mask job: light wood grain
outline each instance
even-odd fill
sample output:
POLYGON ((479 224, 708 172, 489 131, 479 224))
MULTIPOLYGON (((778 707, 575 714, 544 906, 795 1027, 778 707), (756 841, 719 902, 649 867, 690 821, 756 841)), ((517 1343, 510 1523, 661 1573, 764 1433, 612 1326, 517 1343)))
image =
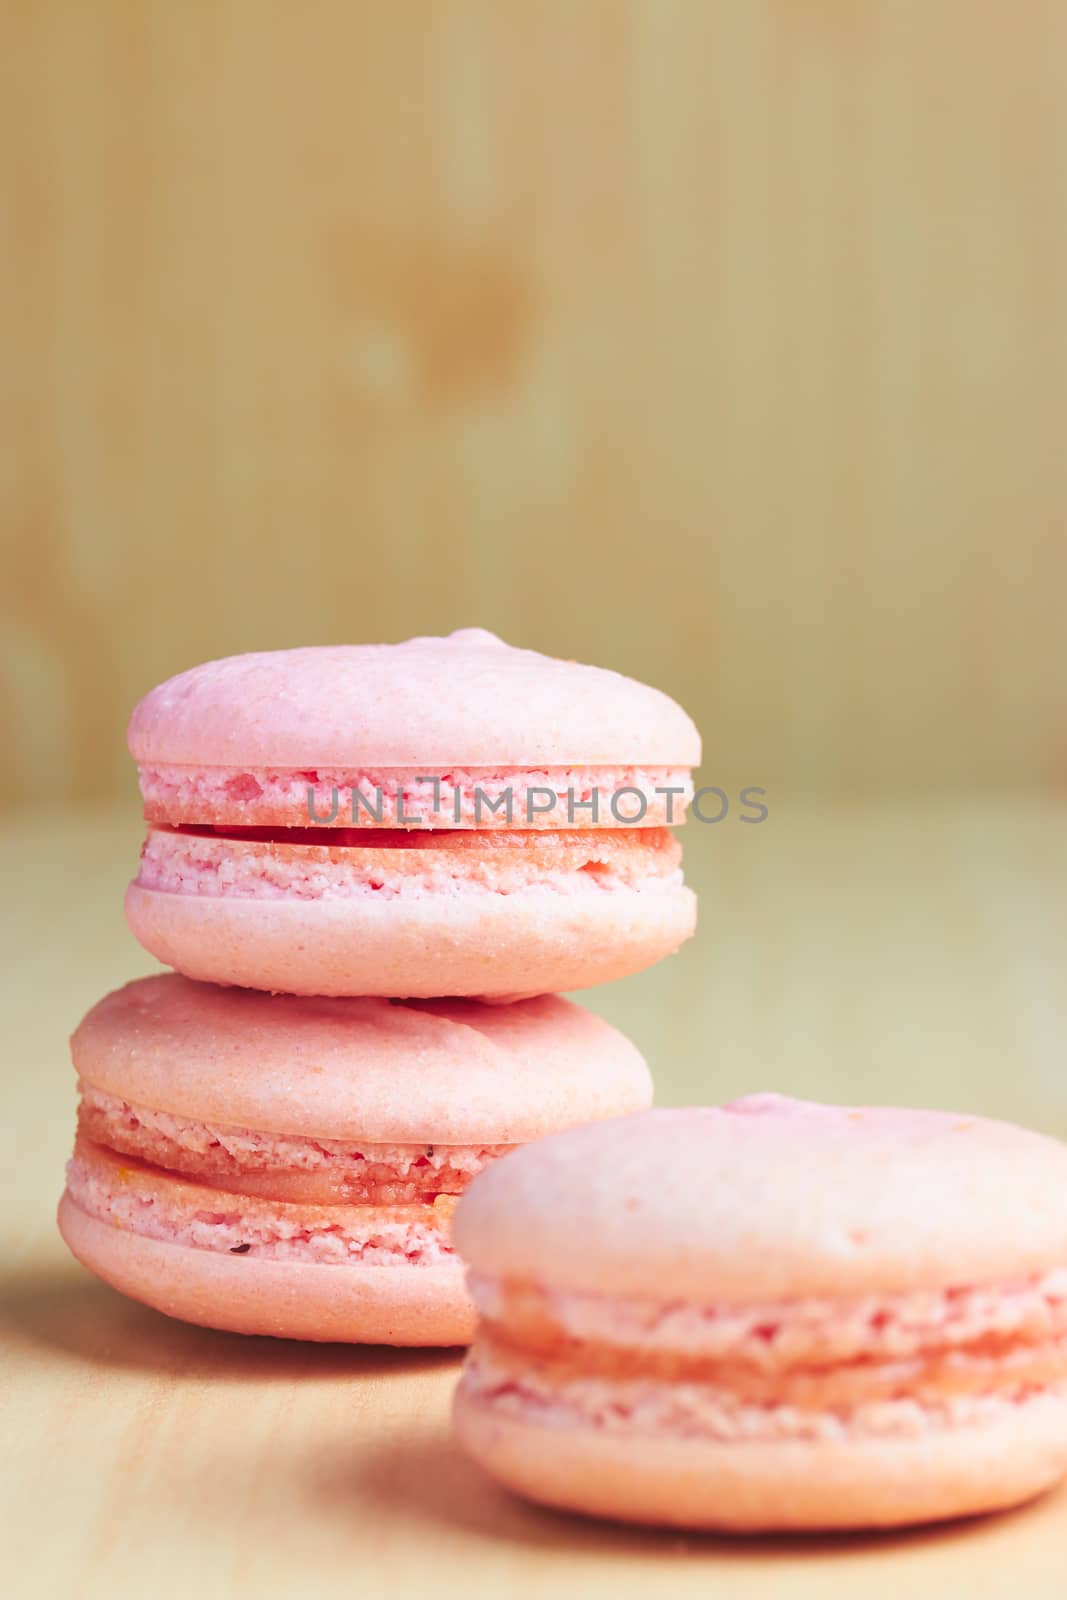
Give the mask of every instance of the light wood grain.
MULTIPOLYGON (((539 1512, 501 1494, 453 1451, 446 1416, 457 1368, 453 1358, 247 1340, 185 1327, 121 1300, 68 1259, 52 1219, 73 1128, 74 1096, 65 1038, 83 1011, 107 989, 153 967, 123 927, 119 889, 135 862, 141 825, 132 804, 122 813, 47 816, 10 825, 0 838, 0 868, 10 908, 1 952, 9 1066, 0 1083, 0 1168, 7 1177, 0 1268, 3 1462, 0 1561, 9 1594, 41 1597, 272 1600, 272 1596, 519 1597, 656 1595, 879 1600, 1058 1596, 1067 1536, 1067 1496, 1063 1492, 1008 1518, 889 1538, 733 1542, 638 1533, 539 1512)), ((763 1086, 841 1101, 888 1100, 993 1112, 1067 1135, 1063 1040, 1067 1033, 1067 821, 1061 806, 864 806, 775 815, 757 827, 686 828, 689 873, 701 892, 701 931, 683 952, 652 972, 583 997, 633 1034, 654 1066, 661 1103, 712 1100, 763 1086)))
POLYGON ((1064 278, 1067 7, 1045 0, 431 0, 27 0, 5 6, 0 149, 15 204, 0 208, 5 417, 0 419, 4 569, 1 657, 7 799, 114 794, 127 780, 120 730, 137 694, 174 669, 244 648, 441 631, 472 620, 553 652, 616 665, 680 694, 706 729, 716 781, 858 788, 1026 784, 1064 776, 1067 357, 1064 278))

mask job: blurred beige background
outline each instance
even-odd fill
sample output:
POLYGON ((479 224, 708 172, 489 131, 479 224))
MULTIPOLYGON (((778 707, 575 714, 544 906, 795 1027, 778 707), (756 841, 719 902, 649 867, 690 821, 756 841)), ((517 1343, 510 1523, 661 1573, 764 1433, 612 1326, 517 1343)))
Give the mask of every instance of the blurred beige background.
POLYGON ((475 622, 547 651, 602 662, 657 682, 683 699, 706 731, 706 782, 759 783, 790 791, 1029 787, 1064 776, 1067 358, 1066 8, 1052 0, 390 0, 11 0, 3 9, 3 278, 3 796, 10 803, 131 793, 122 732, 131 703, 159 678, 212 655, 312 641, 390 639, 475 622))

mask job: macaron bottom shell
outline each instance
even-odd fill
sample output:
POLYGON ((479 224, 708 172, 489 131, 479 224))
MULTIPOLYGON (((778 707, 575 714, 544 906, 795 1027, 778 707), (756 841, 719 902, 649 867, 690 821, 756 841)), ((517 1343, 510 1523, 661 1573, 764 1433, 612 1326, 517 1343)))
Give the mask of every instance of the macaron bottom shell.
POLYGON ((455 1197, 441 1196, 431 1204, 325 1204, 241 1193, 161 1169, 79 1136, 68 1169, 67 1188, 60 1207, 60 1230, 76 1257, 112 1286, 173 1316, 225 1330, 287 1337, 358 1342, 449 1345, 467 1341, 473 1317, 460 1266, 449 1241, 449 1218, 455 1197))
POLYGON ((837 1440, 724 1441, 651 1432, 626 1437, 594 1427, 558 1427, 480 1398, 464 1380, 456 1393, 453 1416, 457 1439, 472 1458, 508 1488, 545 1505, 600 1517, 688 1529, 743 1533, 889 1528, 992 1512, 1018 1505, 1050 1489, 1067 1470, 1067 1395, 1045 1392, 1003 1407, 1003 1414, 954 1429, 941 1428, 911 1437, 850 1438, 837 1440))
POLYGON ((683 884, 662 885, 652 889, 590 887, 563 895, 544 887, 507 894, 464 893, 416 899, 259 899, 164 892, 133 882, 126 893, 126 919, 139 942, 162 962, 197 980, 297 995, 502 998, 584 988, 639 972, 676 950, 696 928, 696 898, 683 884))
POLYGON ((194 1248, 120 1230, 84 1211, 67 1190, 59 1202, 58 1230, 77 1259, 92 1273, 123 1294, 177 1319, 222 1331, 324 1342, 331 1341, 417 1347, 444 1347, 467 1344, 474 1333, 475 1313, 465 1291, 462 1267, 458 1260, 431 1265, 321 1265, 311 1262, 264 1259, 194 1248))

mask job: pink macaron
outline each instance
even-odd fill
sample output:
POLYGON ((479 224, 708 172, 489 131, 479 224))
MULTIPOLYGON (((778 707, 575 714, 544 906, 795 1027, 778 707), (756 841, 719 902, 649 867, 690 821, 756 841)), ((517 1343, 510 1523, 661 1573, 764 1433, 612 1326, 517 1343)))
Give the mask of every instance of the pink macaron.
POLYGON ((510 1155, 480 1175, 456 1210, 454 1234, 482 1320, 456 1399, 456 1425, 465 1448, 504 1484, 548 1504, 643 1522, 731 1530, 829 1529, 914 1523, 1005 1508, 1047 1489, 1067 1472, 1067 1145, 1007 1124, 939 1112, 825 1107, 759 1094, 720 1108, 651 1111, 565 1132, 510 1155))
POLYGON ((402 644, 309 648, 228 658, 192 669, 152 690, 135 709, 128 730, 149 824, 138 876, 127 893, 127 919, 142 945, 191 978, 299 994, 508 997, 588 986, 636 972, 676 949, 694 931, 696 899, 682 881, 680 847, 669 825, 683 821, 701 742, 689 717, 666 695, 613 672, 510 647, 482 630, 466 629, 445 638, 415 638, 402 644))
POLYGON ((405 1003, 378 998, 305 998, 215 987, 167 974, 131 982, 93 1007, 72 1036, 72 1053, 81 1092, 78 1135, 59 1214, 60 1230, 75 1255, 93 1272, 126 1294, 179 1318, 220 1329, 307 1339, 446 1346, 469 1340, 475 1318, 449 1234, 452 1209, 473 1175, 518 1144, 579 1122, 648 1106, 652 1098, 648 1069, 636 1049, 607 1023, 560 997, 545 996, 500 1008, 462 999, 405 1003))

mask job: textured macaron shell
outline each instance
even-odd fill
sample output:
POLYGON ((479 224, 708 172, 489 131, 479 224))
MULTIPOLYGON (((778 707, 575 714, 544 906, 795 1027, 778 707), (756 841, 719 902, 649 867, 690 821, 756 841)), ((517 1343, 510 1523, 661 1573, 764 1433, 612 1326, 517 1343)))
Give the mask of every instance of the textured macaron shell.
POLYGON ((689 716, 664 693, 610 671, 511 647, 481 629, 463 629, 445 638, 414 638, 401 644, 314 647, 231 657, 192 668, 152 690, 134 709, 128 731, 130 753, 139 764, 356 770, 373 767, 448 769, 452 764, 513 768, 616 766, 691 767, 699 762, 701 741, 689 716))
POLYGON ((496 1410, 523 1416, 547 1426, 592 1427, 630 1439, 666 1433, 736 1443, 762 1440, 914 1437, 989 1420, 1043 1392, 1067 1401, 1067 1341, 1062 1300, 1058 1304, 1060 1334, 1042 1340, 980 1333, 969 1343, 932 1346, 913 1359, 880 1360, 872 1353, 833 1365, 766 1368, 744 1360, 665 1362, 645 1347, 623 1352, 560 1340, 554 1352, 523 1343, 523 1330, 510 1323, 484 1327, 464 1380, 468 1388, 496 1410))
POLYGON ((397 768, 363 767, 357 770, 285 769, 141 763, 138 775, 147 820, 175 824, 205 824, 229 827, 301 827, 308 826, 397 828, 505 828, 568 829, 576 826, 617 829, 681 824, 694 789, 688 767, 563 767, 535 769, 465 768, 452 764, 446 775, 397 768))
POLYGON ((474 1390, 462 1383, 455 1398, 455 1421, 459 1440, 475 1459, 511 1488, 545 1503, 591 1514, 675 1527, 749 1532, 890 1527, 987 1512, 1018 1504, 1053 1486, 1067 1467, 1067 1400, 1041 1393, 1019 1406, 1009 1405, 971 1425, 891 1438, 749 1439, 741 1443, 649 1431, 627 1444, 611 1431, 592 1427, 560 1428, 482 1404, 474 1390))
POLYGON ((117 1290, 166 1314, 200 1325, 247 1334, 314 1340, 420 1346, 464 1344, 472 1337, 476 1313, 464 1290, 462 1266, 454 1256, 438 1265, 368 1265, 357 1262, 340 1268, 325 1267, 316 1261, 284 1260, 196 1248, 114 1227, 78 1206, 69 1191, 61 1199, 58 1217, 60 1232, 77 1260, 117 1290))
POLYGON ((455 1246, 477 1273, 608 1295, 682 1299, 706 1305, 780 1301, 813 1296, 849 1297, 997 1282, 1067 1266, 1067 1145, 1010 1125, 942 1112, 817 1106, 772 1095, 754 1095, 720 1108, 660 1109, 568 1131, 508 1156, 480 1175, 456 1211, 455 1246))
POLYGON ((531 890, 548 890, 554 896, 633 889, 651 892, 681 888, 681 845, 667 828, 541 832, 501 831, 364 832, 338 833, 286 828, 281 838, 229 837, 215 833, 152 826, 143 848, 137 882, 142 889, 171 894, 265 900, 370 899, 378 903, 403 898, 516 895, 531 890))
POLYGON ((71 1039, 74 1064, 82 1083, 136 1105, 230 1127, 338 1139, 350 1136, 387 1144, 426 1140, 467 1145, 518 1143, 578 1122, 647 1106, 652 1098, 649 1070, 635 1047, 602 1019, 557 996, 547 995, 506 1006, 486 1006, 460 999, 401 1004, 383 999, 300 997, 196 984, 173 973, 134 981, 104 998, 87 1015, 71 1039))
POLYGON ((292 1202, 270 1196, 238 1194, 161 1171, 137 1160, 79 1139, 68 1167, 68 1193, 85 1212, 124 1231, 196 1249, 244 1253, 254 1250, 256 1259, 278 1259, 348 1266, 358 1261, 389 1265, 439 1265, 452 1256, 447 1227, 455 1197, 447 1196, 422 1203, 395 1205, 292 1202))
POLYGON ((683 884, 655 876, 649 886, 603 888, 592 874, 580 874, 588 887, 559 895, 548 884, 511 893, 465 892, 461 878, 452 893, 384 898, 372 894, 318 899, 170 893, 130 884, 125 901, 127 920, 137 939, 161 961, 195 979, 300 995, 427 997, 458 995, 501 1000, 587 987, 637 973, 675 951, 694 932, 697 897, 683 884))
POLYGON ((1017 1341, 1043 1360, 1051 1353, 1061 1367, 1067 1347, 1067 1265, 1005 1281, 851 1297, 815 1297, 747 1302, 689 1302, 676 1298, 629 1297, 585 1291, 562 1291, 527 1282, 513 1282, 469 1273, 470 1289, 488 1325, 503 1329, 529 1353, 539 1353, 551 1360, 576 1346, 596 1348, 607 1366, 620 1354, 640 1353, 648 1376, 664 1378, 683 1368, 708 1375, 729 1371, 733 1392, 764 1400, 771 1397, 808 1408, 878 1395, 887 1379, 895 1391, 904 1364, 932 1355, 939 1358, 925 1376, 939 1392, 967 1390, 974 1376, 982 1377, 1005 1343, 1017 1341))
POLYGON ((316 1203, 401 1204, 460 1193, 489 1161, 512 1150, 511 1144, 479 1145, 436 1144, 429 1141, 392 1145, 357 1138, 339 1139, 270 1133, 181 1118, 109 1095, 82 1082, 78 1120, 79 1138, 164 1169, 240 1193, 316 1203))

